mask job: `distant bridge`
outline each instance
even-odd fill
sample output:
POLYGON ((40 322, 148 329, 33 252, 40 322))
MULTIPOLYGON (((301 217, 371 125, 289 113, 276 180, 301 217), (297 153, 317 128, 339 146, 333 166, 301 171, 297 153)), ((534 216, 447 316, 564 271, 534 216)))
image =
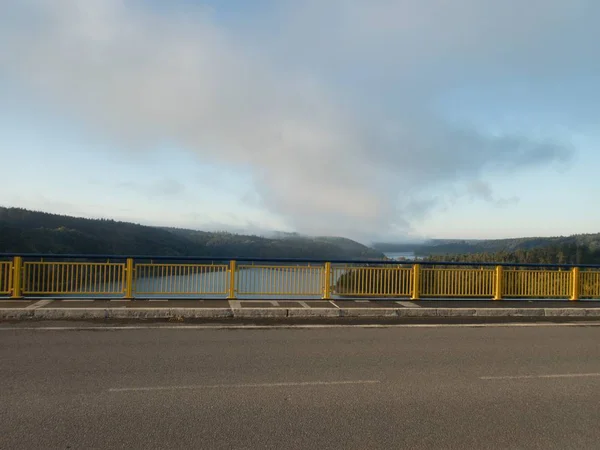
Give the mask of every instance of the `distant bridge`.
POLYGON ((520 298, 581 300, 579 299, 600 299, 600 265, 562 265, 422 262, 418 261, 343 260, 328 261, 322 260, 176 257, 101 255, 0 254, 0 296, 17 299, 38 297, 143 298, 221 298, 225 299, 246 298, 408 298, 414 300, 433 298, 466 298, 498 300, 520 298))

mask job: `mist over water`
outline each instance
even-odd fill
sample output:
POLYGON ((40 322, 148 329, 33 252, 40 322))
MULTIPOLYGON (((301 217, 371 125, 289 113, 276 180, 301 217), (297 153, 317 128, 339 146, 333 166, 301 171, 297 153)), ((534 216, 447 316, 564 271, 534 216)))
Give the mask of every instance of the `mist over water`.
POLYGON ((402 259, 413 260, 416 258, 414 252, 384 252, 384 256, 391 259, 402 259))

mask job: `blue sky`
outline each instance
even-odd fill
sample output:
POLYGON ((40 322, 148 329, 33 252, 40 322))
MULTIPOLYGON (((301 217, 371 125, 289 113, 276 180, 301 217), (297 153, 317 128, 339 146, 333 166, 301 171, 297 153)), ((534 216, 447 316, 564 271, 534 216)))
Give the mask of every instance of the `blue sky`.
POLYGON ((273 230, 348 236, 365 242, 427 237, 450 238, 491 238, 600 232, 600 213, 594 204, 600 190, 596 175, 600 162, 598 123, 600 108, 600 60, 594 56, 600 5, 593 0, 533 0, 529 2, 480 0, 445 2, 412 0, 232 1, 227 2, 87 0, 14 0, 0 5, 0 155, 4 164, 0 204, 89 217, 107 217, 149 224, 263 233, 273 230))

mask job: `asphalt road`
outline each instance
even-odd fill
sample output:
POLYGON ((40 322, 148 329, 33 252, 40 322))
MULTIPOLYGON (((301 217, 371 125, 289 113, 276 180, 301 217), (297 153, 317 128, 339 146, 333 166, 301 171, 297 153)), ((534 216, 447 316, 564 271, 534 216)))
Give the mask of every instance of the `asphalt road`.
POLYGON ((439 449, 534 449, 598 448, 600 435, 600 326, 389 328, 336 328, 245 330, 193 329, 164 329, 57 331, 22 329, 17 325, 0 329, 0 449, 134 449, 183 448, 362 449, 382 448, 439 449))

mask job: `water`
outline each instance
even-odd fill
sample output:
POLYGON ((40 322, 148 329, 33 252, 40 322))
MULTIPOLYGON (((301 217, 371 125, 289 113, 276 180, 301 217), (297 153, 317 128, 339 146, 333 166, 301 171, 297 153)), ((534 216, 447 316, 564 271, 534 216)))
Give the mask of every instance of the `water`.
MULTIPOLYGON (((316 264, 289 268, 281 267, 245 268, 236 272, 236 297, 242 299, 263 299, 267 298, 290 299, 317 299, 323 296, 324 277, 323 265, 316 264)), ((184 299, 203 298, 226 298, 229 292, 230 275, 225 270, 212 272, 203 271, 186 275, 173 275, 139 278, 135 280, 133 296, 138 299, 155 298, 180 298, 184 299)), ((58 294, 57 297, 71 298, 75 297, 100 298, 119 297, 124 290, 123 283, 106 283, 102 285, 86 285, 83 292, 72 294, 58 294)), ((343 267, 334 267, 331 285, 335 285, 337 281, 347 270, 343 267)), ((413 254, 401 253, 389 253, 388 257, 399 257, 410 258, 413 254)), ((334 293, 333 298, 337 297, 334 293)))
POLYGON ((414 253, 415 252, 384 252, 384 254, 387 258, 394 259, 399 259, 412 260, 421 259, 417 257, 416 257, 414 253))
MULTIPOLYGON (((267 298, 290 299, 320 299, 323 294, 323 273, 321 264, 320 265, 292 267, 287 270, 283 267, 275 268, 246 268, 236 272, 236 297, 240 299, 263 299, 267 298)), ((141 278, 135 281, 133 297, 140 299, 165 298, 180 298, 184 299, 203 298, 226 298, 229 292, 230 277, 228 272, 206 272, 187 275, 179 275, 141 278)), ((89 286, 84 294, 62 294, 56 296, 65 298, 74 297, 96 298, 115 297, 115 294, 96 294, 92 292, 120 292, 123 288, 122 284, 109 283, 101 286, 89 286)), ((338 268, 334 271, 333 284, 344 273, 345 269, 338 268)))
MULTIPOLYGON (((266 299, 270 298, 285 299, 322 299, 324 282, 324 273, 322 264, 307 266, 267 268, 246 268, 236 272, 236 297, 240 299, 266 299)), ((137 280, 134 295, 138 298, 157 298, 161 297, 182 298, 225 298, 229 291, 229 274, 225 272, 215 272, 181 276, 167 276, 137 280)), ((332 272, 331 286, 335 286, 339 279, 348 269, 344 267, 334 266, 332 272)), ((340 298, 332 291, 332 298, 340 298)))
MULTIPOLYGON (((236 272, 236 297, 243 299, 260 299, 268 296, 280 298, 318 298, 322 297, 323 277, 320 265, 309 268, 304 266, 300 270, 286 269, 247 268, 236 272), (297 295, 288 295, 289 291, 297 295)), ((225 272, 215 272, 178 276, 167 276, 137 280, 135 286, 136 296, 140 298, 172 297, 189 298, 225 298, 229 291, 229 274, 225 272)))

